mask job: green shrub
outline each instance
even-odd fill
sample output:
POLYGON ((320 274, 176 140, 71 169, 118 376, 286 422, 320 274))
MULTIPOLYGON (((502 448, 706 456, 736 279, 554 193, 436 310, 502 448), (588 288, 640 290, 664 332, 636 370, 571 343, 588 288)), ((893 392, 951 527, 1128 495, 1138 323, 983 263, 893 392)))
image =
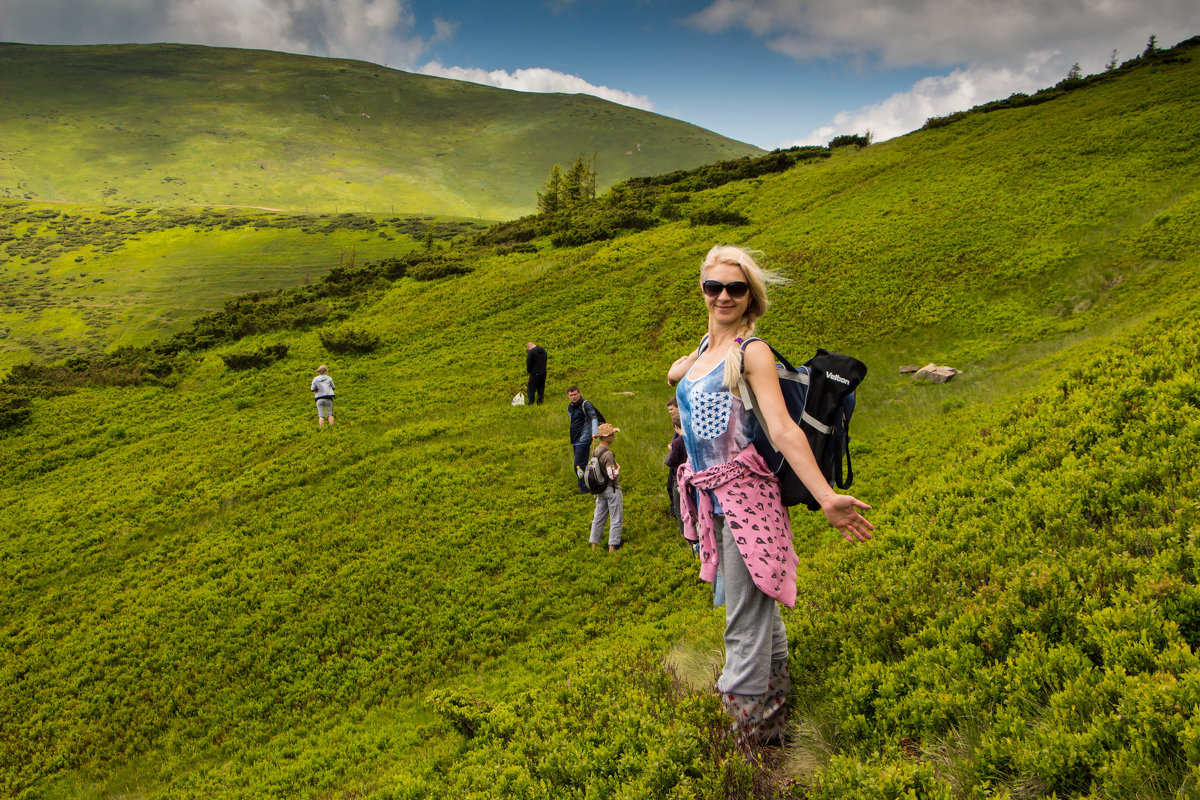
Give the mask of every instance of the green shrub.
POLYGON ((613 228, 596 225, 583 225, 573 227, 555 234, 551 239, 551 243, 556 247, 575 247, 593 242, 609 240, 616 236, 617 231, 613 228))
POLYGON ((240 352, 221 354, 221 358, 229 369, 236 370, 244 370, 264 367, 282 359, 286 356, 289 348, 286 344, 269 345, 252 352, 240 352))
POLYGON ((451 689, 441 689, 430 693, 426 698, 426 702, 461 734, 469 738, 473 737, 484 725, 491 710, 490 704, 476 698, 470 697, 451 689))
POLYGON ((16 428, 28 422, 32 415, 31 402, 29 396, 24 396, 0 386, 0 431, 16 428))
POLYGON ((946 126, 958 121, 966 117, 967 112, 961 111, 942 116, 929 117, 920 130, 930 130, 946 126))
POLYGON ((380 337, 359 329, 341 329, 339 330, 323 330, 318 332, 318 337, 323 347, 330 352, 341 354, 352 353, 368 353, 374 351, 380 343, 380 337))
POLYGON ((539 227, 543 218, 541 215, 531 215, 514 220, 494 225, 474 238, 474 243, 481 246, 490 246, 506 244, 517 244, 529 242, 539 235, 539 227))
POLYGON ((846 134, 844 135, 839 135, 829 142, 829 148, 834 149, 847 146, 866 147, 871 144, 871 135, 846 134))
POLYGON ((473 269, 455 258, 442 260, 424 261, 408 269, 407 275, 417 281, 432 281, 440 278, 468 274, 473 269))
POLYGON ((378 262, 377 267, 383 276, 390 280, 397 280, 406 276, 408 266, 407 262, 399 258, 392 257, 383 259, 378 262))

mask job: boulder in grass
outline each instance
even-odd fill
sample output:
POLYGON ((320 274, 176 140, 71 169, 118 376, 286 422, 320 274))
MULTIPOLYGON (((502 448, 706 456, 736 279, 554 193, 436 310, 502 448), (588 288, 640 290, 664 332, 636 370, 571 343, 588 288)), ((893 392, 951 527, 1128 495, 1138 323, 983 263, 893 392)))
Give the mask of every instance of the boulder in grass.
POLYGON ((915 373, 920 369, 915 365, 904 365, 899 368, 899 374, 902 375, 915 373))
POLYGON ((925 379, 937 384, 944 384, 953 378, 962 371, 948 366, 941 366, 931 363, 915 372, 912 376, 911 380, 925 379))

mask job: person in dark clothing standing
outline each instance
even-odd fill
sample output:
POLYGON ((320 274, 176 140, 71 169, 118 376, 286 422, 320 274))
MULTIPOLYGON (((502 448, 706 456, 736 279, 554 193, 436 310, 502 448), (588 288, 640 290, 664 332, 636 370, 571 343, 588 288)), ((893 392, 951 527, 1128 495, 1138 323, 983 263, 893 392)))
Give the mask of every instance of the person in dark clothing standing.
POLYGON ((677 401, 675 397, 671 397, 667 402, 667 410, 671 420, 674 433, 665 462, 667 469, 667 492, 670 504, 669 514, 677 520, 681 537, 684 531, 677 480, 677 472, 679 465, 688 460, 684 440, 681 435, 682 430, 677 401))
POLYGON ((571 386, 568 390, 569 405, 568 410, 570 421, 569 433, 574 455, 574 471, 579 476, 577 480, 579 492, 585 494, 589 493, 583 483, 581 471, 588 464, 592 439, 598 434, 601 417, 591 403, 583 398, 578 386, 571 386))
POLYGON ((526 346, 527 352, 526 368, 528 376, 526 395, 526 401, 528 405, 542 404, 544 397, 544 392, 547 367, 547 353, 542 347, 533 342, 528 342, 526 346))

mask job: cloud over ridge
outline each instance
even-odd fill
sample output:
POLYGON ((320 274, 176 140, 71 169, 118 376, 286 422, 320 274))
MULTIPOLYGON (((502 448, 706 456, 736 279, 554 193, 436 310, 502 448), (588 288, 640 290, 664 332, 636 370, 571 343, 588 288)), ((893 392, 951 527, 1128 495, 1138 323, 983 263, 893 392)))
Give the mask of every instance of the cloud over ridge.
POLYGON ((506 89, 526 92, 588 94, 626 106, 649 111, 653 110, 653 103, 647 97, 603 86, 596 86, 577 76, 543 68, 518 69, 510 73, 504 70, 486 70, 478 68, 466 68, 442 65, 436 62, 430 62, 415 70, 423 74, 465 81, 506 89))

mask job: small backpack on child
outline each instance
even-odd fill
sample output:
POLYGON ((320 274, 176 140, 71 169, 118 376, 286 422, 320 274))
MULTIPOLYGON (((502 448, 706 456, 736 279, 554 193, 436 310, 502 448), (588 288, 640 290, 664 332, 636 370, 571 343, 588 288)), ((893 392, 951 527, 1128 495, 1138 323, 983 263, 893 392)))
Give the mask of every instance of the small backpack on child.
POLYGON ((600 463, 597 455, 593 454, 584 468, 577 468, 577 473, 584 487, 592 494, 601 494, 609 484, 609 479, 600 463))

